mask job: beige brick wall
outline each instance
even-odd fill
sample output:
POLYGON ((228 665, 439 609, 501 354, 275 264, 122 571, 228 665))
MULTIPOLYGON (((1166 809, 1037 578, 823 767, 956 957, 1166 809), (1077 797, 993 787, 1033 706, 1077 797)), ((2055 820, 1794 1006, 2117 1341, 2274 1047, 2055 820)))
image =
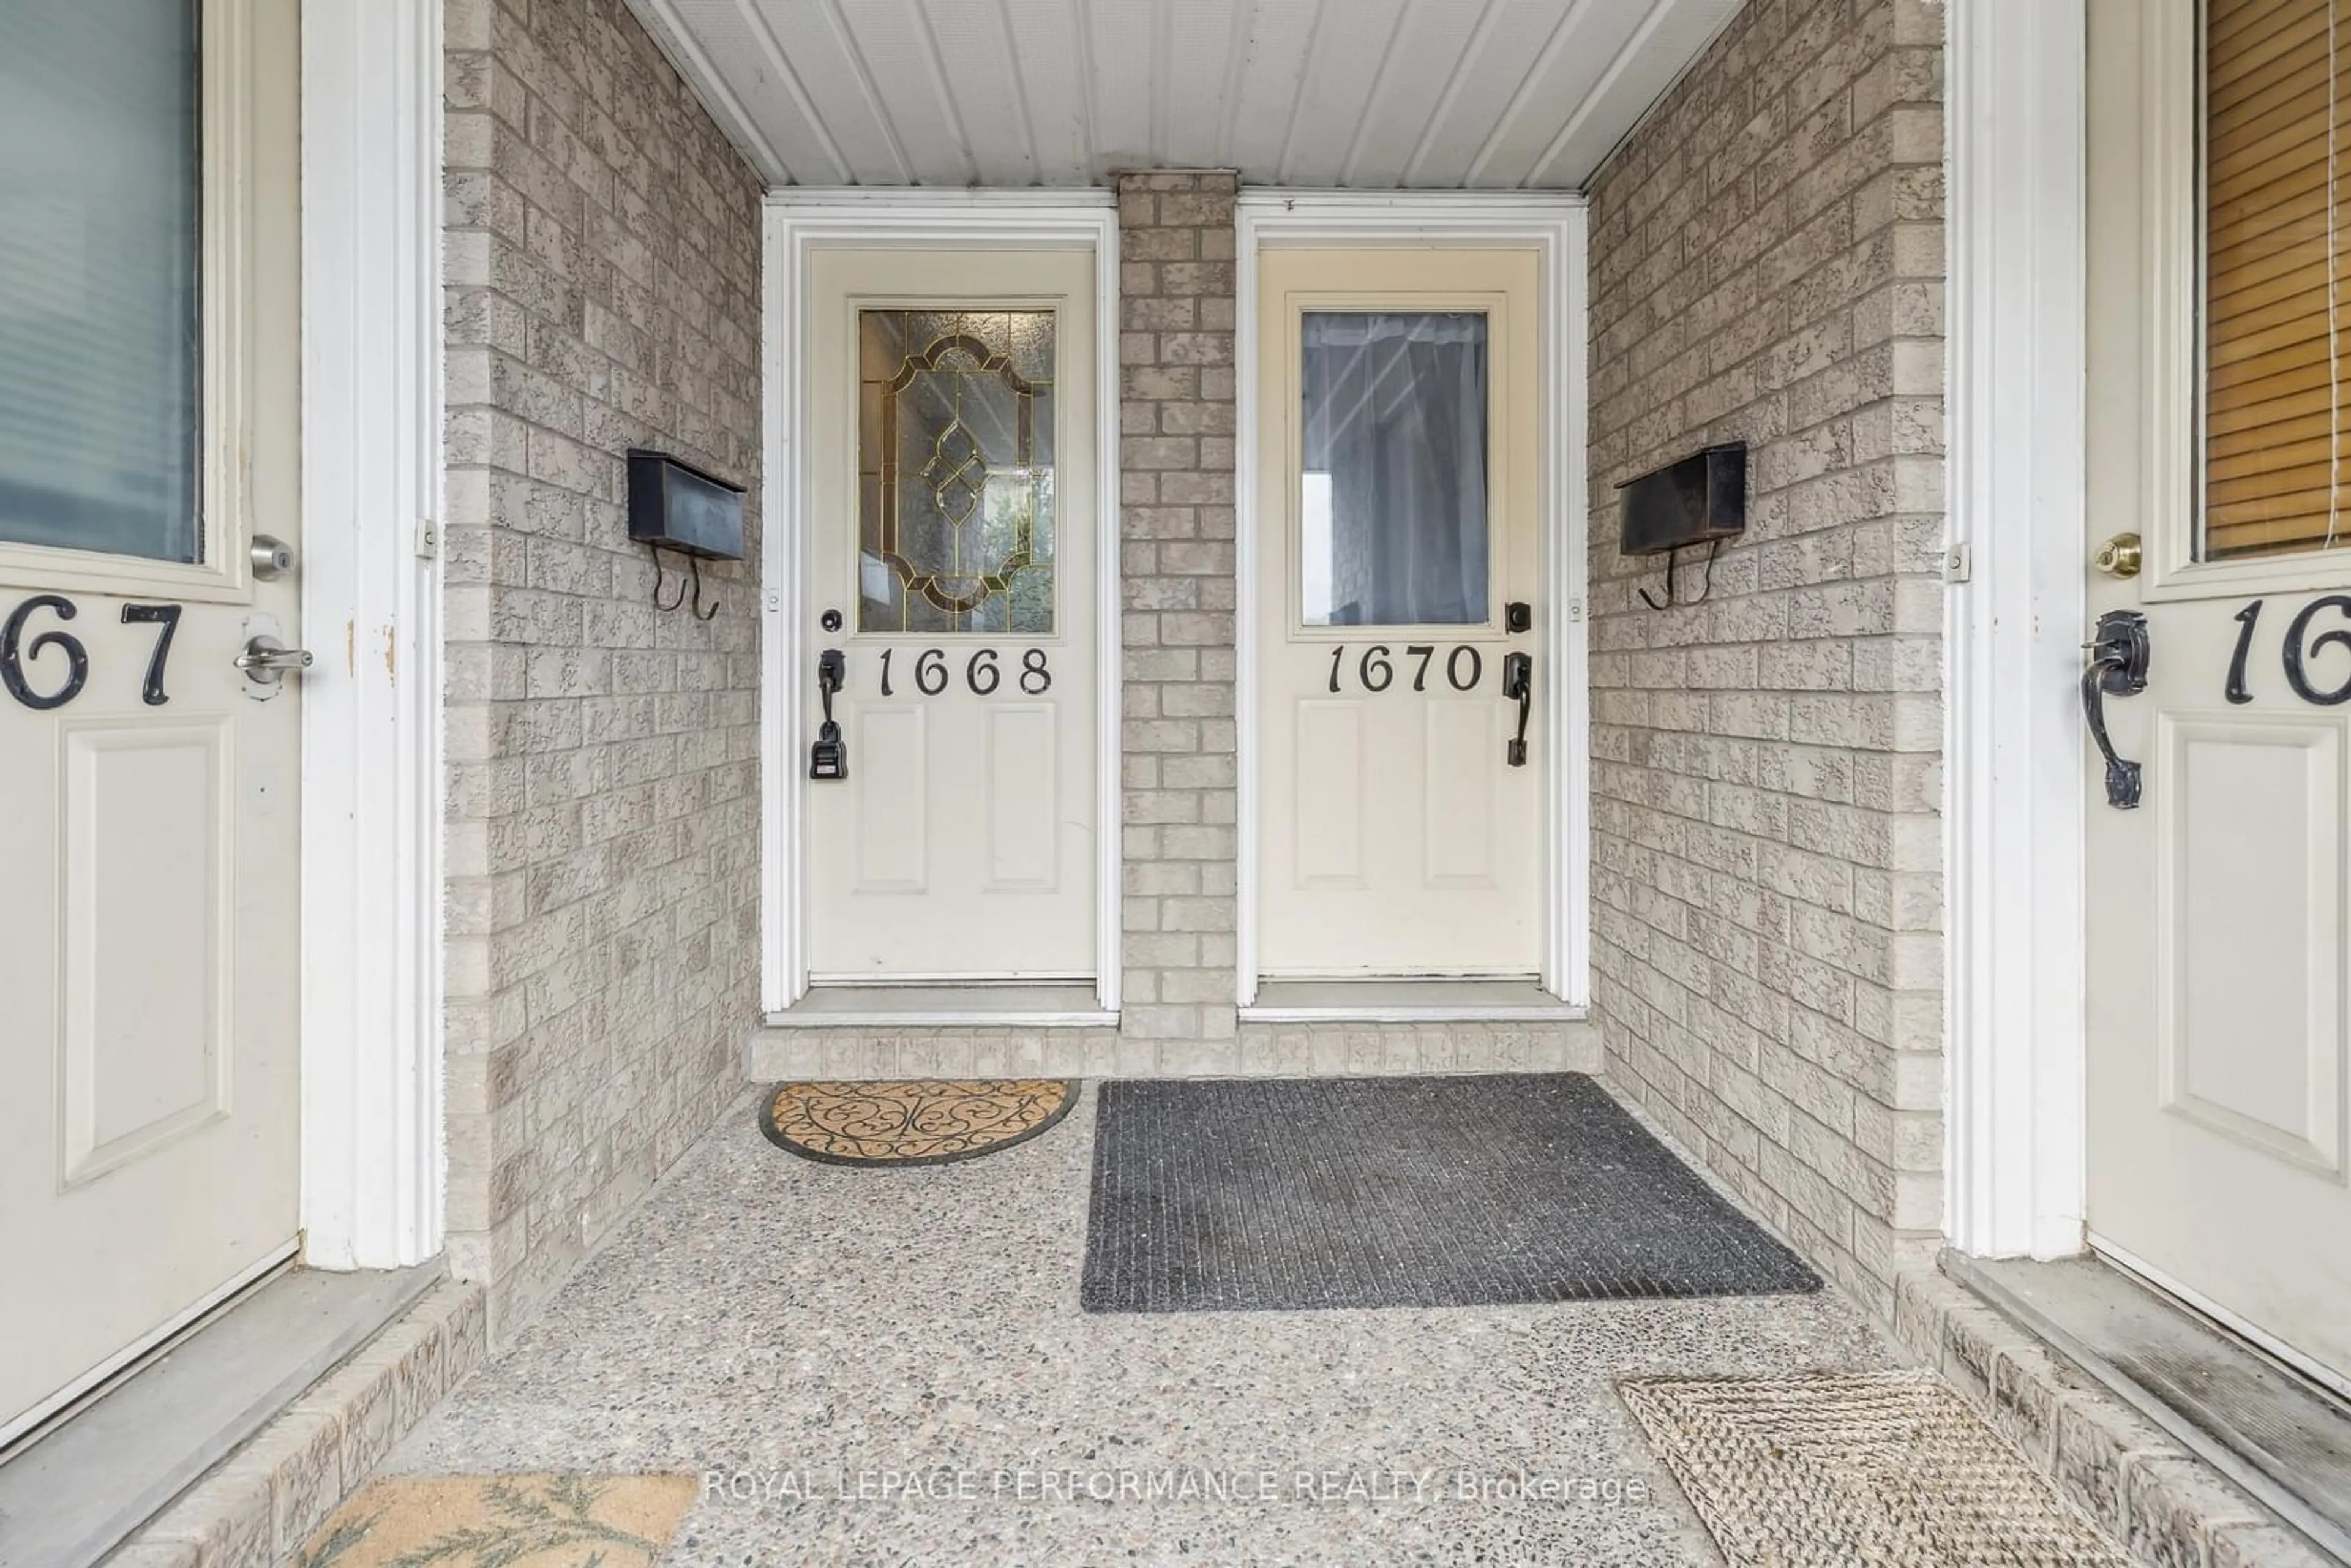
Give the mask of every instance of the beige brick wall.
POLYGON ((1122 423, 1120 550, 1123 625, 1123 977, 1122 1062, 1138 1071, 1181 1052, 1197 1071, 1229 1070, 1237 1061, 1236 965, 1238 809, 1235 707, 1235 177, 1230 172, 1157 172, 1120 177, 1122 423))
POLYGON ((458 1276, 489 1281, 493 1329, 526 1316, 738 1090, 738 1045, 757 1006, 758 721, 756 581, 747 565, 706 573, 721 608, 711 621, 653 610, 652 567, 625 537, 625 448, 654 445, 756 489, 758 474, 759 184, 619 0, 450 0, 446 9, 447 591, 449 1237, 458 1276))
POLYGON ((1592 183, 1592 596, 1595 1003, 1612 1077, 1850 1291, 1887 1310, 1897 1264, 1929 1245, 1941 1221, 1939 790, 1943 379, 1942 8, 1930 0, 1754 0, 1592 183), (1653 614, 1634 595, 1661 567, 1616 553, 1614 483, 1713 441, 1751 443, 1748 537, 1721 553, 1705 603, 1653 614))

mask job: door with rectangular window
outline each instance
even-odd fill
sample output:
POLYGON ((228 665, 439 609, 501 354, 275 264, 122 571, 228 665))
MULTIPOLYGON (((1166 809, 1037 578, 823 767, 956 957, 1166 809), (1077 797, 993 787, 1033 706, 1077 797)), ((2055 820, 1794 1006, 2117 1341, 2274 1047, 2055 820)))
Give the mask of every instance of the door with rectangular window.
POLYGON ((299 695, 286 643, 298 625, 298 8, 289 0, 121 0, 112 5, 17 6, 0 12, 0 1440, 28 1427, 294 1249, 298 1228, 299 695))
POLYGON ((1096 858, 1094 262, 1092 252, 906 249, 812 252, 806 372, 810 399, 810 560, 802 620, 810 723, 790 764, 806 776, 810 980, 818 982, 1092 978, 1096 971, 1096 858))
POLYGON ((1541 745, 1533 731, 1539 669, 1538 257, 1533 250, 1268 249, 1259 259, 1258 678, 1259 971, 1269 977, 1535 976, 1541 966, 1541 745))
POLYGON ((2320 0, 2097 0, 2091 10, 2089 468, 2084 716, 2096 742, 2087 796, 2087 1208, 2093 1246, 2325 1377, 2351 1388, 2351 1147, 2346 1145, 2351 1055, 2351 347, 2341 331, 2351 234, 2335 169, 2351 142, 2351 80, 2334 42, 2351 8, 2320 0))

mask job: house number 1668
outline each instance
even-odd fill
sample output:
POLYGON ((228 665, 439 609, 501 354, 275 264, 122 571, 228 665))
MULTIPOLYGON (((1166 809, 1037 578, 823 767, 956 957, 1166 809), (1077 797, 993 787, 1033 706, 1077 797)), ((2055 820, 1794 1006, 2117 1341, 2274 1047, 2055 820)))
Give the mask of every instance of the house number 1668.
MULTIPOLYGON (((975 695, 988 696, 997 691, 1008 676, 993 647, 976 650, 965 664, 962 678, 975 695)), ((938 648, 925 649, 915 658, 912 674, 915 690, 924 696, 937 696, 945 692, 953 678, 945 650, 938 648)), ((1019 690, 1029 695, 1041 695, 1053 685, 1047 653, 1043 648, 1029 648, 1021 655, 1021 664, 1016 677, 1019 690)), ((885 697, 896 695, 892 674, 894 649, 882 650, 880 695, 885 697)))

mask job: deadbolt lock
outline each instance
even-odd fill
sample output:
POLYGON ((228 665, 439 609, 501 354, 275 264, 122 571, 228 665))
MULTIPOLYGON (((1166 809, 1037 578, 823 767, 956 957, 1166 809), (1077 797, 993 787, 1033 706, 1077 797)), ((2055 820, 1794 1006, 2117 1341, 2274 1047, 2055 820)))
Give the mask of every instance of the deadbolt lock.
POLYGON ((2092 557, 2092 567, 2100 572, 2120 579, 2132 579, 2139 575, 2142 564, 2141 536, 2135 532, 2124 532, 2114 535, 2097 547, 2092 557))
POLYGON ((254 578, 265 583, 278 580, 290 571, 294 564, 293 550, 281 540, 266 534, 255 534, 251 541, 249 554, 254 578))

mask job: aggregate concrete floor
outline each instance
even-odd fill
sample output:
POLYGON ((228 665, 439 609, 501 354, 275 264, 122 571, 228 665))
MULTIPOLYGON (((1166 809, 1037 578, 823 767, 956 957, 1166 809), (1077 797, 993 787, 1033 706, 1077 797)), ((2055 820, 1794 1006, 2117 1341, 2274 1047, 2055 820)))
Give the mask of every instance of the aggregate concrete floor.
POLYGON ((1040 1139, 968 1163, 903 1171, 847 1170, 795 1158, 763 1140, 747 1098, 698 1145, 629 1225, 511 1344, 399 1448, 385 1469, 416 1472, 693 1472, 704 1490, 664 1564, 1660 1564, 1719 1563, 1719 1554, 1625 1414, 1611 1381, 1627 1374, 1884 1368, 1902 1359, 1856 1309, 1836 1295, 1430 1310, 1088 1315, 1078 1309, 1095 1107, 1087 1101, 1040 1139))

